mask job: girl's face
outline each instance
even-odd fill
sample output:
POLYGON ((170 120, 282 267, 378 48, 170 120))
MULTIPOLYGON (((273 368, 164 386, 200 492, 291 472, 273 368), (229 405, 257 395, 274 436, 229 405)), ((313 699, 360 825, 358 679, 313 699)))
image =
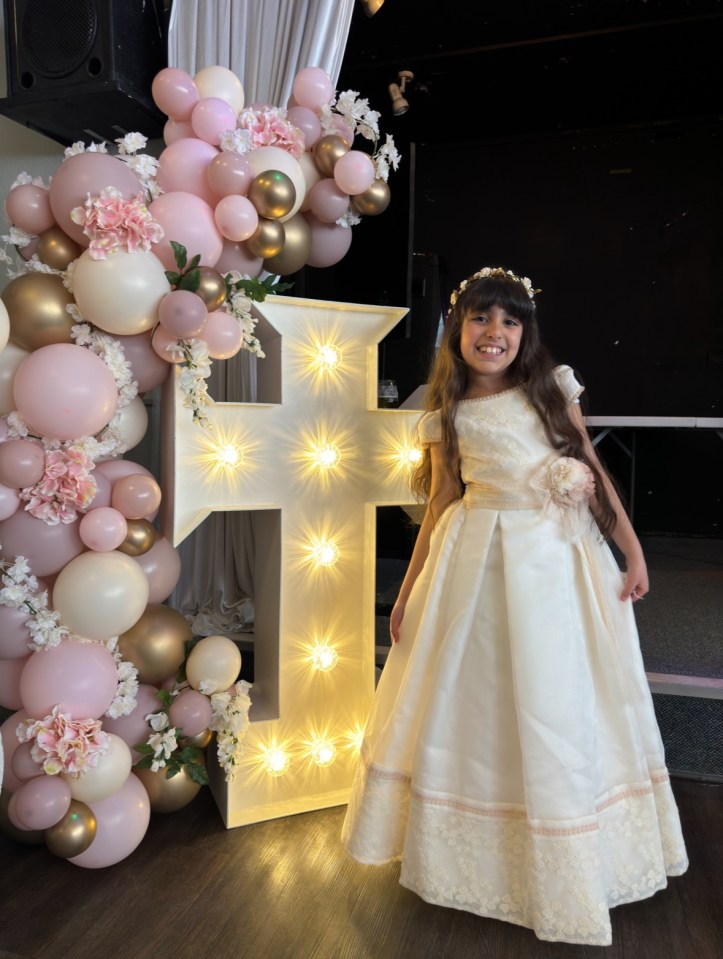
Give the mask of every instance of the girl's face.
POLYGON ((462 323, 460 341, 460 353, 470 372, 470 386, 476 385, 498 389, 504 386, 508 369, 518 355, 523 329, 521 322, 496 304, 482 312, 467 314, 462 323))

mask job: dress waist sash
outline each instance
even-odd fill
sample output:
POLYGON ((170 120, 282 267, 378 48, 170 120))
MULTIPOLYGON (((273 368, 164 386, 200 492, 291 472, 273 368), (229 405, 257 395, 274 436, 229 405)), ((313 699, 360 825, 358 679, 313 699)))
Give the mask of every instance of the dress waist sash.
POLYGON ((539 509, 542 505, 539 494, 533 489, 501 490, 481 484, 471 482, 467 484, 463 498, 463 502, 466 508, 482 508, 503 510, 532 509, 539 509))

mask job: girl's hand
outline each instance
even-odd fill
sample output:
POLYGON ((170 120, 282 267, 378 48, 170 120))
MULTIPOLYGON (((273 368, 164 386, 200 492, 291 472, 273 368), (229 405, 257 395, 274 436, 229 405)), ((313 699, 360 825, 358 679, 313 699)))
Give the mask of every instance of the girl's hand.
POLYGON ((404 616, 405 608, 405 604, 399 600, 397 600, 392 610, 390 617, 390 633, 392 641, 395 645, 399 640, 399 630, 404 616))
POLYGON ((630 599, 635 602, 643 598, 649 592, 649 583, 647 569, 644 559, 640 558, 627 563, 624 586, 619 598, 623 601, 630 599))

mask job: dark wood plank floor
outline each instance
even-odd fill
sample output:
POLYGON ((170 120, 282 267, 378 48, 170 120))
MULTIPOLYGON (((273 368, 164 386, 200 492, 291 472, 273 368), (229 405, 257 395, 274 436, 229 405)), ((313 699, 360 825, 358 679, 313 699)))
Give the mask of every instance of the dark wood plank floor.
POLYGON ((286 959, 516 959, 722 959, 723 948, 723 786, 680 779, 673 781, 691 862, 689 871, 651 899, 613 910, 613 946, 587 947, 539 942, 529 930, 427 904, 398 884, 398 866, 362 867, 343 853, 338 840, 344 807, 226 830, 206 789, 184 810, 168 815, 154 814, 146 837, 135 852, 116 866, 101 870, 85 870, 52 856, 44 846, 23 846, 0 835, 0 959, 286 959))

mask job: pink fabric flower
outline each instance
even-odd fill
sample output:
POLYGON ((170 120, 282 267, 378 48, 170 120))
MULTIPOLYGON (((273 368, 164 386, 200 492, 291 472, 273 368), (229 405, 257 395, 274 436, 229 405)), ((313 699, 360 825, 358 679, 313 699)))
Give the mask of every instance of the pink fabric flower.
POLYGON ((83 226, 83 232, 90 238, 89 251, 92 259, 104 259, 117 248, 131 253, 151 251, 151 243, 160 241, 164 234, 161 225, 153 219, 144 202, 142 193, 131 199, 126 199, 116 188, 108 187, 97 196, 87 195, 84 205, 75 207, 70 214, 74 223, 83 226))
POLYGON ((33 487, 28 487, 20 491, 20 498, 27 502, 25 510, 50 525, 74 523, 78 510, 83 511, 88 508, 97 492, 97 482, 90 474, 94 467, 93 461, 77 445, 62 449, 46 451, 44 474, 33 487))
POLYGON ((56 705, 51 714, 40 720, 26 719, 19 724, 16 732, 20 742, 35 740, 31 749, 31 757, 41 765, 47 775, 56 775, 63 772, 80 776, 88 766, 95 767, 102 755, 106 753, 110 744, 109 735, 102 731, 100 720, 88 719, 73 719, 69 714, 60 712, 60 705, 56 705))
POLYGON ((585 463, 572 457, 557 457, 548 461, 535 473, 530 482, 531 487, 542 494, 542 507, 544 512, 562 525, 565 537, 572 542, 578 541, 587 527, 593 525, 588 503, 595 491, 594 475, 585 463))
POLYGON ((238 121, 238 127, 246 130, 250 133, 253 148, 264 146, 276 146, 287 151, 294 157, 298 159, 305 151, 305 139, 302 131, 280 115, 277 107, 259 110, 247 109, 240 114, 238 121))

